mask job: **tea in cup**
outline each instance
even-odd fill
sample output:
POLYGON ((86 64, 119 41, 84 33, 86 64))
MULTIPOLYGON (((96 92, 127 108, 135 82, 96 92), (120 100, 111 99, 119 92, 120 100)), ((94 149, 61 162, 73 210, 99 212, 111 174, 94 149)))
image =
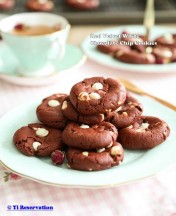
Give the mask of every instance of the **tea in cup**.
POLYGON ((23 13, 17 14, 7 17, 0 21, 0 31, 3 39, 13 53, 17 59, 19 63, 19 67, 17 72, 21 75, 26 76, 44 76, 48 75, 52 73, 56 70, 54 66, 53 61, 60 61, 63 57, 65 52, 65 48, 68 35, 70 29, 70 25, 67 20, 63 17, 55 14, 38 12, 32 13, 23 13))

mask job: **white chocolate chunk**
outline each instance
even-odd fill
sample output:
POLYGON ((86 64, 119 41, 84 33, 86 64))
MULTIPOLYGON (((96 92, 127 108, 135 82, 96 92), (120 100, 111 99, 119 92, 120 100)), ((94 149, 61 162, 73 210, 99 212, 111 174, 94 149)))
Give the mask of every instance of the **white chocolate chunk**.
POLYGON ((85 151, 86 152, 82 152, 82 155, 87 156, 89 155, 89 153, 85 151))
POLYGON ((101 121, 104 121, 104 117, 105 119, 104 114, 100 114, 102 118, 101 117, 101 121))
POLYGON ((121 113, 124 115, 122 116, 126 116, 124 117, 128 116, 128 113, 126 112, 121 113))
POLYGON ((147 128, 148 130, 149 124, 147 123, 142 123, 136 131, 137 132, 144 132, 147 128))
POLYGON ((173 43, 174 43, 174 39, 172 34, 170 33, 168 33, 164 35, 164 38, 168 41, 166 42, 173 43))
POLYGON ((99 90, 103 89, 103 85, 102 84, 97 82, 98 83, 94 83, 92 86, 93 89, 95 90, 99 90))
POLYGON ((112 142, 105 148, 110 148, 113 144, 113 142, 112 142))
POLYGON ((153 49, 151 48, 153 47, 147 47, 145 50, 145 51, 147 54, 151 54, 153 49))
POLYGON ((105 151, 105 148, 100 148, 102 149, 97 149, 97 153, 101 153, 101 152, 105 151))
POLYGON ((38 147, 42 144, 39 142, 35 141, 35 143, 34 141, 32 145, 34 150, 37 151, 38 147))
POLYGON ((85 129, 90 128, 89 125, 88 125, 83 124, 79 127, 85 129))
POLYGON ((67 107, 67 101, 64 101, 62 105, 62 110, 66 109, 67 107))
POLYGON ((116 52, 116 57, 119 57, 125 53, 121 50, 120 50, 116 52))
POLYGON ((94 169, 90 168, 87 170, 91 171, 94 169))
POLYGON ((49 133, 49 131, 44 128, 38 128, 36 131, 36 135, 40 137, 46 137, 49 133))
POLYGON ((161 50, 161 55, 166 58, 171 58, 173 54, 172 53, 170 50, 163 50, 162 52, 161 50))
POLYGON ((59 101, 55 100, 50 100, 49 102, 48 100, 48 105, 51 107, 56 107, 60 105, 59 101))
POLYGON ((34 128, 32 129, 36 131, 38 128, 34 127, 32 127, 34 128))
POLYGON ((89 94, 86 92, 81 92, 78 97, 79 100, 83 101, 90 100, 89 94))
POLYGON ((121 105, 123 103, 120 101, 119 100, 118 105, 121 105))
POLYGON ((90 99, 96 99, 96 100, 100 99, 100 95, 97 93, 96 93, 93 92, 89 94, 90 99))
POLYGON ((122 106, 118 107, 115 111, 115 112, 119 112, 122 108, 122 106))
POLYGON ((133 125, 131 125, 126 128, 132 129, 133 127, 133 125))
POLYGON ((121 155, 122 154, 122 150, 120 146, 113 146, 111 149, 110 153, 112 156, 121 155))

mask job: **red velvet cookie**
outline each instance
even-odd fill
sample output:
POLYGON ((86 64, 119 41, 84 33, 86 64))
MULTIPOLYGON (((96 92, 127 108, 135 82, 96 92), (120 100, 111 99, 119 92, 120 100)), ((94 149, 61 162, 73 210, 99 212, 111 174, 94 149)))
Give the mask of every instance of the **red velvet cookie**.
POLYGON ((121 83, 114 79, 108 78, 106 79, 102 77, 91 77, 93 78, 88 78, 74 85, 71 89, 70 94, 70 98, 71 102, 75 108, 79 112, 83 114, 88 114, 88 115, 100 113, 106 113, 108 109, 109 110, 114 110, 118 108, 121 104, 123 104, 126 98, 126 91, 125 87, 121 83))
POLYGON ((170 63, 173 59, 173 52, 171 48, 163 46, 155 46, 157 47, 153 48, 152 53, 155 57, 156 58, 156 62, 157 64, 161 64, 170 63))
POLYGON ((153 54, 149 53, 141 53, 135 50, 132 50, 128 51, 124 51, 126 52, 119 51, 115 53, 114 57, 120 61, 127 63, 136 64, 154 64, 155 62, 155 58, 153 54))
POLYGON ((169 127, 166 122, 156 117, 148 116, 144 116, 139 119, 139 120, 128 127, 120 130, 118 139, 124 148, 138 150, 150 149, 164 142, 169 135, 170 131, 169 127))
POLYGON ((99 0, 66 0, 67 5, 68 5, 73 8, 81 10, 90 10, 95 9, 99 6, 100 2, 99 0))
POLYGON ((51 11, 53 9, 54 5, 53 1, 51 0, 27 0, 26 6, 29 10, 36 11, 51 11))
POLYGON ((96 149, 98 150, 85 151, 80 149, 74 148, 68 148, 66 155, 68 162, 68 166, 73 169, 79 170, 90 171, 95 171, 102 170, 110 168, 114 166, 120 165, 123 160, 124 156, 124 152, 122 147, 119 142, 114 142, 112 146, 108 148, 96 149))
POLYGON ((172 48, 172 47, 176 47, 176 34, 167 33, 167 34, 160 36, 154 40, 156 41, 158 45, 160 45, 172 48))
POLYGON ((11 9, 15 4, 15 0, 3 0, 5 1, 0 1, 0 9, 5 9, 3 10, 7 9, 11 9))
POLYGON ((69 97, 68 97, 66 98, 65 98, 61 106, 62 108, 62 112, 66 118, 70 120, 71 121, 80 122, 86 124, 96 124, 101 122, 104 121, 104 114, 85 115, 78 112, 74 107, 71 102, 69 97))
POLYGON ((66 94, 55 94, 43 99, 43 100, 41 104, 37 107, 36 113, 39 120, 46 125, 52 127, 61 129, 65 127, 67 120, 63 114, 61 110, 61 105, 63 101, 67 96, 66 94))
POLYGON ((77 123, 72 122, 67 125, 62 134, 62 138, 63 142, 69 146, 82 149, 88 150, 93 149, 106 147, 111 145, 116 141, 118 133, 116 128, 115 127, 115 126, 108 122, 101 122, 100 124, 96 124, 91 126, 82 124, 81 126, 77 123))
POLYGON ((121 45, 98 45, 97 48, 99 51, 105 53, 105 54, 114 55, 114 53, 115 53, 121 50, 122 51, 126 51, 130 50, 130 47, 129 46, 121 45))
POLYGON ((50 156, 53 151, 57 149, 62 150, 63 146, 61 139, 62 133, 60 130, 51 128, 39 123, 28 124, 30 125, 21 128, 16 131, 13 137, 13 142, 20 152, 28 156, 35 156, 33 155, 40 156, 50 156))
POLYGON ((118 129, 127 127, 128 126, 132 124, 138 119, 141 117, 143 111, 143 107, 141 103, 135 98, 130 94, 128 92, 127 95, 125 103, 120 106, 117 110, 110 112, 108 112, 105 118, 105 120, 110 122, 115 125, 118 129))

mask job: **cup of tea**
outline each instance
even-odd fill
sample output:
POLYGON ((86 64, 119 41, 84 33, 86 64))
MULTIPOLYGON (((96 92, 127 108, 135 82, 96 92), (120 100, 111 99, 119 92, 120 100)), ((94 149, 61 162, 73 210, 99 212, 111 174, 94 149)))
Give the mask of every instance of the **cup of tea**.
POLYGON ((31 12, 29 13, 21 13, 12 15, 5 18, 0 21, 0 33, 4 41, 8 46, 11 51, 17 59, 19 63, 19 67, 17 73, 24 76, 45 76, 55 72, 53 61, 61 61, 64 55, 66 43, 70 28, 69 22, 63 17, 55 14, 39 12, 31 12))

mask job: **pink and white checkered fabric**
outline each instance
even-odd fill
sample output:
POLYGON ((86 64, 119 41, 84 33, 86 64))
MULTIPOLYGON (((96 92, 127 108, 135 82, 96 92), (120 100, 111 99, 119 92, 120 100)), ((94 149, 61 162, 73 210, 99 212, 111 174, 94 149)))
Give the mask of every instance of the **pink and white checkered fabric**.
MULTIPOLYGON (((95 216, 99 215, 104 216, 176 216, 176 188, 175 184, 176 180, 176 166, 174 166, 152 178, 118 187, 105 189, 82 189, 60 188, 44 185, 24 178, 20 179, 15 175, 4 169, 0 166, 0 194, 0 215, 5 216, 43 216, 47 215, 60 216, 95 216), (30 211, 8 211, 11 205, 42 206, 53 206, 53 211, 48 212, 42 211, 28 212, 30 211)), ((21 87, 13 85, 0 81, 0 98, 1 102, 0 111, 0 116, 11 108, 21 103, 25 103, 26 100, 34 100, 34 95, 42 98, 56 92, 69 92, 70 87, 76 82, 81 80, 85 77, 98 76, 114 77, 115 78, 123 76, 126 78, 131 80, 148 91, 161 97, 171 102, 176 103, 176 101, 174 101, 176 89, 176 75, 156 75, 150 74, 150 77, 146 74, 132 74, 118 71, 97 65, 90 61, 88 61, 85 65, 78 70, 73 76, 63 78, 56 84, 49 86, 28 88, 30 87, 21 87)))
POLYGON ((25 180, 8 183, 8 185, 1 186, 0 195, 0 215, 19 216, 29 215, 40 216, 51 215, 56 216, 60 215, 65 216, 98 216, 96 215, 106 216, 172 216, 176 215, 176 188, 174 184, 176 179, 176 173, 175 171, 176 167, 172 167, 166 172, 158 175, 158 176, 139 182, 114 188, 102 189, 81 189, 59 188, 40 184, 29 180, 25 180), (53 206, 53 211, 48 212, 42 211, 43 212, 15 211, 8 211, 8 205, 19 205, 33 206, 40 205, 53 206))

